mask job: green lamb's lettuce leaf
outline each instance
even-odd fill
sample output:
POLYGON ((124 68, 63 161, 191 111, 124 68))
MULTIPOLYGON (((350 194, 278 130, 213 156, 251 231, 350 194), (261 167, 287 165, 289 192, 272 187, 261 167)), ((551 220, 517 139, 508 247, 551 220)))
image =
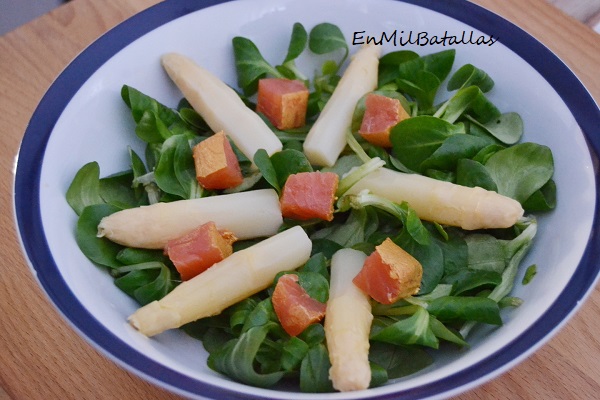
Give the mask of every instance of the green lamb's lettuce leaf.
POLYGON ((114 268, 122 266, 121 262, 118 261, 117 256, 123 247, 103 237, 98 237, 98 225, 102 218, 121 210, 118 208, 108 204, 96 204, 84 208, 77 222, 76 237, 77 244, 85 256, 95 263, 109 267, 114 268))
POLYGON ((448 122, 432 116, 419 116, 403 120, 390 130, 390 137, 393 147, 393 154, 401 163, 410 169, 418 172, 423 170, 422 163, 434 153, 444 142, 450 136, 463 133, 462 127, 454 125, 448 122))
POLYGON ((172 136, 172 132, 168 128, 168 127, 154 110, 147 110, 143 112, 142 116, 138 122, 136 128, 136 133, 139 138, 148 143, 161 143, 172 136))
POLYGON ((311 255, 319 254, 319 253, 323 254, 326 258, 331 259, 331 258, 335 252, 343 248, 343 246, 336 242, 332 240, 324 238, 325 237, 320 238, 311 236, 311 240, 313 244, 311 255))
POLYGON ((380 196, 374 195, 367 191, 363 191, 356 195, 345 195, 338 200, 338 211, 345 211, 351 208, 354 210, 359 210, 369 206, 376 208, 390 214, 401 222, 406 232, 418 243, 422 245, 427 245, 431 242, 429 233, 413 209, 405 202, 398 204, 380 196))
POLYGON ((77 172, 70 185, 66 193, 66 199, 68 203, 77 215, 81 215, 85 207, 93 205, 104 204, 110 204, 121 209, 135 207, 144 204, 145 200, 141 190, 132 189, 134 178, 132 171, 124 171, 99 179, 100 173, 98 162, 91 162, 86 164, 77 172))
POLYGON ((502 320, 500 316, 498 303, 491 299, 482 297, 472 297, 446 296, 430 302, 427 310, 438 319, 442 321, 475 321, 489 324, 502 325, 502 320))
POLYGON ((389 375, 387 370, 383 367, 370 361, 371 379, 369 384, 369 388, 372 388, 380 386, 386 383, 389 379, 389 375))
POLYGON ((447 137, 443 142, 429 157, 422 161, 420 168, 423 170, 431 169, 448 170, 455 170, 460 160, 472 158, 483 148, 490 144, 488 140, 476 136, 464 134, 458 134, 447 137))
POLYGON ((528 267, 526 271, 522 280, 522 285, 526 285, 530 283, 537 273, 537 265, 533 264, 528 267))
POLYGON ((522 137, 524 130, 523 120, 519 114, 514 112, 510 112, 502 114, 494 115, 496 113, 493 109, 490 114, 482 119, 488 121, 484 123, 468 115, 466 117, 484 131, 501 142, 508 145, 516 144, 522 137))
POLYGON ((423 267, 423 275, 419 294, 425 294, 429 293, 440 283, 444 273, 444 253, 437 240, 431 241, 429 245, 424 245, 417 242, 405 228, 400 234, 393 238, 393 241, 420 262, 423 267))
POLYGON ((373 363, 380 366, 386 370, 389 379, 394 379, 404 377, 410 375, 427 367, 433 364, 434 360, 431 354, 422 348, 415 346, 392 345, 388 343, 372 341, 369 351, 369 360, 373 363))
POLYGON ((518 144, 500 151, 491 156, 485 164, 486 168, 497 185, 499 193, 523 203, 535 192, 543 187, 552 178, 554 171, 554 163, 551 150, 545 146, 527 142, 518 144))
POLYGON ((132 186, 135 188, 139 186, 139 179, 147 173, 147 170, 143 160, 138 154, 129 147, 128 149, 130 158, 132 172, 133 174, 133 179, 132 186))
POLYGON ((284 65, 296 59, 303 53, 306 48, 308 41, 308 35, 306 30, 301 23, 296 22, 293 26, 292 33, 286 56, 283 62, 284 65))
POLYGON ((298 369, 302 361, 307 355, 310 348, 308 344, 304 341, 297 337, 292 337, 286 342, 285 342, 282 348, 281 359, 281 366, 283 370, 288 371, 294 371, 298 369))
MULTIPOLYGON (((486 297, 495 302, 500 303, 511 291, 514 286, 519 266, 523 258, 527 253, 533 243, 533 239, 537 232, 537 221, 534 219, 529 219, 523 223, 523 229, 519 235, 513 239, 504 243, 503 249, 506 261, 506 267, 502 273, 502 280, 486 297)), ((470 321, 461 328, 460 332, 463 337, 466 337, 475 325, 474 321, 470 321)))
POLYGON ((105 203, 114 205, 122 209, 136 207, 145 204, 144 190, 132 189, 134 178, 134 174, 130 171, 125 171, 100 179, 99 181, 100 195, 105 203))
POLYGON ((556 206, 556 192, 557 190, 555 181, 553 179, 549 179, 547 183, 543 185, 540 189, 532 194, 523 204, 524 209, 530 212, 539 212, 553 210, 556 206))
POLYGON ((325 335, 324 328, 322 324, 311 324, 301 333, 297 336, 309 345, 309 347, 313 347, 319 344, 324 343, 325 339, 325 335))
POLYGON ((122 273, 126 274, 117 278, 114 282, 116 286, 132 297, 141 305, 145 305, 153 301, 159 300, 168 294, 175 286, 170 270, 164 263, 153 261, 118 268, 113 272, 122 273))
POLYGON ((130 108, 133 118, 136 123, 140 123, 141 120, 146 112, 150 111, 155 115, 157 119, 162 121, 167 128, 179 120, 179 117, 176 111, 162 104, 155 99, 127 85, 123 85, 121 91, 121 96, 126 105, 130 108))
POLYGON ((342 247, 352 247, 358 244, 365 242, 368 235, 376 229, 377 220, 373 218, 374 214, 363 207, 351 210, 344 224, 337 224, 328 226, 311 234, 311 240, 325 239, 328 241, 336 243, 342 247))
POLYGON ((164 192, 186 199, 196 198, 201 196, 201 190, 196 179, 195 170, 191 147, 187 135, 182 134, 172 136, 163 143, 154 176, 158 187, 164 192))
POLYGON ((435 75, 441 82, 445 80, 448 76, 452 68, 455 58, 456 52, 453 48, 448 50, 443 50, 438 52, 425 55, 420 57, 423 61, 424 70, 425 70, 435 75))
POLYGON ((172 126, 182 122, 178 113, 174 110, 162 104, 155 99, 127 85, 123 85, 121 91, 121 96, 126 105, 130 108, 133 118, 136 124, 136 134, 143 140, 148 143, 160 143, 172 135, 172 132, 168 129, 172 126))
POLYGON ((465 88, 469 86, 475 86, 480 88, 483 93, 490 91, 494 85, 493 79, 484 71, 470 64, 465 64, 455 72, 449 80, 447 86, 447 90, 455 90, 465 88))
POLYGON ((243 300, 242 300, 229 308, 226 313, 230 315, 229 320, 229 325, 228 327, 233 333, 238 334, 242 332, 247 320, 252 312, 259 304, 262 300, 257 296, 251 296, 243 300))
POLYGON ((277 324, 277 317, 274 311, 272 302, 270 298, 266 298, 255 305, 245 317, 244 323, 241 332, 244 333, 254 328, 266 325, 270 323, 275 323, 270 331, 277 329, 282 329, 277 324))
POLYGON ((284 375, 283 371, 264 373, 255 370, 255 359, 261 346, 270 330, 276 327, 276 323, 270 323, 260 326, 255 326, 244 332, 238 338, 230 340, 222 347, 210 353, 207 361, 210 368, 229 376, 239 381, 253 386, 262 387, 269 387, 280 381, 284 375))
POLYGON ((255 44, 246 37, 233 37, 232 42, 236 68, 238 79, 238 85, 246 95, 250 95, 256 92, 258 85, 258 80, 267 76, 271 76, 279 78, 285 78, 282 74, 267 61, 264 58, 255 44))
POLYGON ((340 61, 338 62, 334 72, 340 67, 348 56, 349 52, 349 48, 344 36, 339 27, 330 23, 320 23, 312 28, 310 32, 308 45, 311 51, 316 54, 324 54, 331 53, 338 50, 342 50, 344 55, 340 61))
POLYGON ((272 187, 280 193, 282 188, 279 184, 277 173, 269 156, 265 149, 259 149, 254 156, 254 162, 264 178, 272 187))
POLYGON ((461 89, 454 94, 452 98, 447 101, 434 115, 448 122, 453 123, 457 121, 469 108, 481 94, 481 90, 475 86, 471 86, 461 89))
MULTIPOLYGON (((463 233, 456 229, 446 228, 448 229, 442 229, 441 238, 434 236, 435 242, 442 252, 443 256, 443 275, 446 276, 451 275, 468 267, 469 263, 469 259, 468 246, 463 233)), ((440 226, 435 223, 432 229, 430 226, 430 230, 435 229, 437 233, 441 230, 440 226)))
POLYGON ((422 70, 410 71, 404 64, 401 66, 402 76, 396 80, 396 84, 402 91, 416 100, 422 109, 428 109, 433 107, 435 98, 441 83, 437 77, 432 73, 422 70))
POLYGON ((137 248, 133 248, 125 247, 116 255, 116 259, 124 265, 129 265, 140 264, 150 262, 157 262, 166 263, 168 259, 163 250, 143 249, 137 248))
POLYGON ((326 346, 323 344, 319 344, 310 348, 310 349, 302 361, 300 368, 300 388, 303 392, 314 393, 332 392, 333 390, 332 384, 329 378, 329 370, 331 366, 326 346))
POLYGON ((419 58, 419 54, 413 51, 405 50, 401 50, 387 53, 382 56, 379 61, 378 87, 384 86, 394 81, 399 76, 399 64, 419 58))
POLYGON ((293 26, 292 33, 288 47, 288 50, 282 65, 276 67, 278 70, 286 75, 291 79, 298 79, 306 82, 309 80, 304 75, 297 67, 295 61, 302 54, 306 48, 308 43, 308 33, 302 24, 296 22, 293 26))
POLYGON ((495 271, 477 270, 467 268, 451 275, 446 276, 444 279, 444 283, 448 283, 453 285, 452 295, 456 296, 472 290, 489 286, 494 287, 501 283, 502 279, 501 274, 495 271))
POLYGON ((259 149, 254 156, 254 162, 267 182, 276 190, 281 193, 284 185, 290 175, 305 172, 312 172, 313 169, 303 152, 293 149, 285 149, 275 153, 270 157, 264 149, 259 149))
POLYGON ((215 326, 209 325, 216 317, 208 317, 210 318, 205 318, 190 324, 184 325, 182 328, 186 333, 201 340, 204 348, 210 354, 216 351, 218 351, 226 345, 228 341, 235 339, 235 336, 229 332, 219 324, 215 326), (202 331, 201 335, 194 329, 199 326, 202 331), (202 326, 207 325, 209 326, 202 326))
POLYGON ((79 169, 69 187, 66 193, 66 199, 68 203, 78 216, 81 214, 85 207, 96 204, 101 204, 105 202, 100 195, 100 187, 99 183, 100 169, 97 162, 89 162, 79 169))
POLYGON ((310 296, 311 297, 322 303, 326 303, 329 297, 329 282, 325 276, 322 273, 309 271, 307 270, 297 271, 299 278, 299 283, 301 287, 303 287, 310 296))
POLYGON ((185 103, 185 106, 179 108, 179 114, 181 118, 186 124, 202 133, 210 133, 212 132, 204 119, 193 109, 191 105, 185 103))
POLYGON ((430 328, 429 318, 430 318, 428 311, 419 306, 417 310, 412 316, 394 322, 382 328, 375 325, 374 330, 370 337, 371 340, 384 342, 393 344, 408 345, 412 345, 416 344, 437 349, 440 343, 430 328))
POLYGON ((283 187, 289 175, 305 172, 313 172, 313 169, 310 163, 304 154, 300 151, 292 149, 285 149, 273 154, 270 158, 271 162, 276 173, 279 187, 283 187))
POLYGON ((446 79, 453 65, 456 51, 452 49, 426 55, 418 58, 413 58, 407 55, 408 60, 404 60, 398 64, 397 75, 394 82, 400 90, 415 99, 419 104, 420 108, 426 110, 432 108, 437 94, 442 82, 446 79))
POLYGON ((506 266, 504 248, 500 240, 490 234, 482 233, 477 233, 466 236, 465 239, 468 249, 469 268, 479 270, 496 272, 497 273, 502 273, 506 266))
POLYGON ((321 252, 312 255, 309 259, 298 271, 316 273, 322 275, 328 282, 329 278, 329 264, 327 256, 321 252))
POLYGON ((431 330, 437 338, 453 343, 461 347, 468 346, 468 343, 461 337, 459 333, 452 331, 436 318, 430 315, 430 326, 431 330))
POLYGON ((456 166, 456 184, 469 187, 480 187, 487 190, 494 191, 498 190, 495 182, 483 164, 471 159, 458 159, 456 166))

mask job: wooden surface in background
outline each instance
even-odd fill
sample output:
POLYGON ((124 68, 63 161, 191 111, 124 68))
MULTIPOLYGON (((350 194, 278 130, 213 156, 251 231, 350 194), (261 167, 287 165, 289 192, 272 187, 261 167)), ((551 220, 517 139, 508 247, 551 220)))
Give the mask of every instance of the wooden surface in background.
MULTIPOLYGON (((158 2, 154 0, 74 0, 0 38, 0 127, 0 211, 0 264, 0 399, 24 400, 35 399, 180 399, 177 395, 165 391, 122 369, 99 353, 76 333, 55 310, 37 284, 22 255, 15 230, 12 209, 12 189, 14 165, 18 147, 30 117, 44 93, 66 65, 89 44, 109 29, 134 14, 158 2)), ((597 399, 600 392, 600 308, 600 289, 596 287, 587 302, 559 333, 530 357, 500 377, 457 397, 462 400, 483 399, 597 399)), ((578 76, 598 102, 600 98, 600 37, 588 27, 541 0, 479 0, 474 1, 503 16, 526 30, 560 56, 578 76)))
POLYGON ((600 0, 547 0, 552 4, 562 10, 569 15, 577 19, 587 25, 593 28, 598 32, 600 32, 600 0))

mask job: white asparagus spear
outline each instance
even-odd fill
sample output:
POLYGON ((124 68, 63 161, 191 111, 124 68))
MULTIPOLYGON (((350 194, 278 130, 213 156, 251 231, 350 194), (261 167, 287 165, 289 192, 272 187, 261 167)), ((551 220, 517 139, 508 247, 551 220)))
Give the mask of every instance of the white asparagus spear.
POLYGON ((324 324, 326 338, 331 366, 329 375, 335 389, 341 391, 347 391, 367 389, 371 379, 371 372, 368 358, 370 329, 373 317, 368 296, 361 291, 353 284, 352 280, 359 272, 363 266, 366 256, 363 252, 351 249, 341 249, 332 256, 330 289, 324 324))
POLYGON ((161 300, 152 302, 142 307, 129 317, 130 324, 146 336, 152 336, 169 329, 177 328, 187 323, 206 317, 218 314, 224 309, 268 287, 279 272, 297 269, 309 259, 312 248, 312 243, 302 228, 296 226, 231 255, 190 280, 183 282, 161 300))
POLYGON ((192 106, 204 119, 213 131, 217 132, 223 130, 233 141, 246 157, 252 160, 256 151, 262 148, 270 155, 282 149, 282 143, 273 132, 257 114, 245 105, 236 92, 217 77, 185 56, 175 53, 169 53, 162 56, 162 64, 167 73, 192 106))
POLYGON ((122 210, 103 218, 98 225, 98 237, 105 237, 117 243, 131 247, 158 249, 164 248, 168 241, 180 237, 207 222, 214 221, 218 229, 230 230, 239 240, 274 235, 283 223, 278 195, 272 188, 252 191, 165 203, 156 203, 152 205, 122 210))
POLYGON ((350 128, 353 114, 358 101, 362 96, 376 88, 377 83, 380 46, 370 44, 361 47, 353 58, 324 108, 306 137, 303 149, 308 159, 312 164, 322 166, 332 166, 346 145, 346 132, 350 128))
POLYGON ((412 207, 421 219, 436 222, 445 225, 457 226, 467 230, 494 228, 506 228, 515 224, 523 216, 524 212, 520 202, 492 191, 485 190, 479 187, 472 188, 434 179, 416 174, 410 174, 394 171, 386 168, 382 168, 364 177, 346 193, 351 194, 357 194, 364 190, 397 203, 405 201, 412 207))

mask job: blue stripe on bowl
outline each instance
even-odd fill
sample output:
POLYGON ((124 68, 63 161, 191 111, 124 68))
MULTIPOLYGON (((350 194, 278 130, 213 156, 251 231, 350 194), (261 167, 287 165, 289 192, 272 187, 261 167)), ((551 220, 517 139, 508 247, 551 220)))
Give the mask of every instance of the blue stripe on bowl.
MULTIPOLYGON (((32 117, 21 144, 15 180, 15 212, 24 250, 41 285, 57 308, 79 333, 117 363, 151 380, 184 394, 218 398, 247 399, 255 397, 203 383, 167 368, 136 351, 101 325, 80 303, 63 280, 47 244, 42 227, 39 202, 41 163, 47 142, 55 124, 65 107, 77 91, 94 72, 117 52, 141 36, 162 25, 184 15, 226 1, 166 0, 136 15, 109 31, 92 44, 73 61, 56 80, 42 99, 32 117)), ((404 0, 405 2, 431 9, 465 23, 489 35, 502 32, 501 42, 525 60, 545 78, 562 98, 574 116, 596 154, 600 151, 600 110, 587 90, 563 62, 542 44, 518 27, 480 6, 461 0, 404 0)), ((444 379, 413 389, 377 397, 381 399, 391 398, 416 399, 450 392, 493 374, 531 351, 568 317, 590 290, 600 270, 600 236, 594 228, 584 255, 572 278, 557 300, 540 319, 514 341, 483 361, 444 379)), ((599 213, 595 212, 593 227, 599 226, 599 213)))

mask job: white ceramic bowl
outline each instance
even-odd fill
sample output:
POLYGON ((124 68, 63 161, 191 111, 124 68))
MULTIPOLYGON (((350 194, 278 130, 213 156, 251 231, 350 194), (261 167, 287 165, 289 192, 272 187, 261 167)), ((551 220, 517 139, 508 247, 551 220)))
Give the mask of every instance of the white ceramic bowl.
MULTIPOLYGON (((596 104, 578 80, 558 58, 525 32, 499 17, 469 2, 365 0, 285 0, 221 1, 168 0, 141 13, 108 32, 77 57, 56 80, 34 114, 21 146, 15 184, 15 209, 23 246, 33 271, 52 302, 77 331, 102 352, 122 366, 166 388, 191 397, 296 399, 387 398, 398 396, 407 399, 448 396, 475 386, 515 365, 544 342, 568 319, 595 285, 598 275, 598 232, 591 230, 596 217, 595 151, 600 145, 600 114, 596 104), (407 378, 392 381, 382 387, 354 393, 308 394, 255 388, 233 382, 207 368, 201 343, 176 330, 148 339, 133 330, 125 321, 137 305, 114 285, 109 274, 90 263, 78 249, 74 236, 76 217, 64 199, 66 191, 76 171, 88 161, 99 161, 102 177, 128 168, 126 146, 142 149, 133 132, 133 122, 120 97, 120 88, 125 83, 173 107, 181 96, 165 75, 158 61, 161 54, 174 51, 185 53, 232 85, 236 85, 231 39, 235 34, 252 38, 268 60, 278 61, 284 55, 293 22, 300 22, 307 28, 324 21, 339 25, 350 42, 355 32, 376 35, 401 31, 433 35, 471 33, 500 38, 493 46, 457 45, 456 67, 469 62, 488 72, 496 82, 491 100, 503 111, 518 111, 525 120, 525 140, 548 145, 554 152, 559 201, 556 210, 539 218, 540 227, 535 246, 522 265, 538 264, 538 274, 529 286, 516 285, 513 294, 526 300, 522 307, 504 312, 505 325, 495 330, 477 330, 471 338, 472 347, 459 356, 441 354, 433 365, 407 378)), ((384 52, 407 49, 425 54, 449 48, 441 46, 396 46, 386 42, 384 52)))

